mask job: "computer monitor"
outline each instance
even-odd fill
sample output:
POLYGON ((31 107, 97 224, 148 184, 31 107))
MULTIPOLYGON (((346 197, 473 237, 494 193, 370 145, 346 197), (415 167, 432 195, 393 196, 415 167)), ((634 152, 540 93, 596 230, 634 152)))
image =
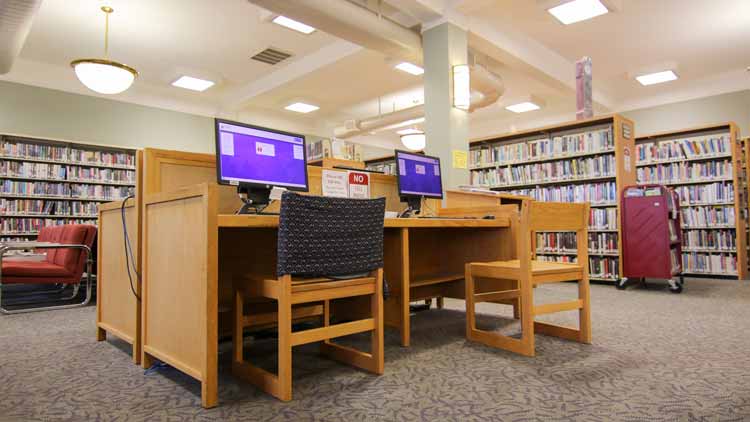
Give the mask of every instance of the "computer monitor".
POLYGON ((443 195, 440 162, 440 158, 420 154, 397 150, 395 155, 397 170, 398 191, 402 201, 408 203, 408 210, 415 214, 420 214, 422 198, 427 198, 442 199, 443 195))
POLYGON ((250 207, 258 209, 268 204, 271 188, 278 187, 300 191, 308 191, 308 179, 306 157, 306 139, 302 135, 235 122, 215 119, 215 128, 218 184, 238 186, 238 192, 246 204, 242 211, 247 212, 250 207))

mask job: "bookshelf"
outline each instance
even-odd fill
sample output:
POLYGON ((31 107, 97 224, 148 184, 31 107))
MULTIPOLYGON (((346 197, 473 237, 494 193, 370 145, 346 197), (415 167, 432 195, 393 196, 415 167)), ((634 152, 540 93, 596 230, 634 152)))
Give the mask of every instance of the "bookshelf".
POLYGON ((326 158, 330 158, 354 161, 362 161, 362 145, 347 142, 339 140, 319 139, 319 140, 307 142, 307 159, 308 163, 319 162, 326 158))
POLYGON ((746 170, 742 167, 747 158, 747 150, 739 139, 739 130, 733 122, 643 136, 636 139, 636 154, 637 180, 639 184, 650 183, 664 184, 673 188, 681 199, 682 260, 684 274, 693 275, 734 277, 745 280, 748 274, 747 253, 747 191, 746 170))
MULTIPOLYGON (((616 283, 622 276, 622 262, 620 252, 621 226, 619 220, 620 193, 626 186, 635 184, 634 149, 635 123, 617 114, 612 114, 519 132, 476 139, 470 142, 469 165, 472 185, 517 195, 528 196, 541 201, 587 202, 591 204, 589 231, 589 257, 590 279, 616 283)), ((575 236, 568 233, 537 233, 533 246, 538 260, 571 262, 576 260, 575 236)))
POLYGON ((396 170, 395 155, 391 155, 389 156, 381 157, 368 160, 365 160, 366 169, 376 171, 382 172, 387 175, 396 175, 396 170))
POLYGON ((10 135, 0 135, 0 215, 2 219, 0 226, 0 239, 6 241, 34 239, 41 227, 64 224, 96 224, 98 204, 126 197, 128 190, 135 186, 135 150, 10 135))

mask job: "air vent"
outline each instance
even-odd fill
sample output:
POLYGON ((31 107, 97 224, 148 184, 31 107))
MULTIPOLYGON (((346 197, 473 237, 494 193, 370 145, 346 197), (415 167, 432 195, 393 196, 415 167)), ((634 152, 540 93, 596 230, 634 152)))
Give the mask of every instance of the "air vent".
POLYGON ((292 54, 287 53, 274 48, 268 48, 251 57, 254 60, 273 65, 277 64, 282 61, 292 56, 292 54))

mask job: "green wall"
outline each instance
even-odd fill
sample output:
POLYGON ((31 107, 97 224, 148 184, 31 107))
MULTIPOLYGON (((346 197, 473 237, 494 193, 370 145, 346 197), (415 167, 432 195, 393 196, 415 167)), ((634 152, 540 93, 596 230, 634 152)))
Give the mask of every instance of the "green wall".
POLYGON ((72 141, 128 147, 154 147, 199 152, 212 152, 214 148, 213 118, 137 105, 95 97, 0 81, 0 133, 22 134, 36 137, 62 139, 72 141))
POLYGON ((657 133, 732 121, 738 124, 742 138, 750 135, 750 90, 735 92, 669 104, 624 112, 621 114, 635 121, 636 135, 640 136, 657 133))

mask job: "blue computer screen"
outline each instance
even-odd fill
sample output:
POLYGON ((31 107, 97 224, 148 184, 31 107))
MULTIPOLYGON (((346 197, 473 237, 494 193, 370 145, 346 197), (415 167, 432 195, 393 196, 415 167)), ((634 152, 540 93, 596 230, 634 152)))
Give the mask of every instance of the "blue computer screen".
POLYGON ((276 186, 296 189, 307 190, 307 170, 305 156, 305 136, 290 134, 223 121, 217 121, 216 125, 217 147, 217 154, 219 170, 219 182, 231 184, 247 183, 276 186))
POLYGON ((416 195, 430 197, 442 198, 442 185, 440 163, 439 158, 399 151, 397 151, 396 156, 398 171, 399 195, 416 195))

